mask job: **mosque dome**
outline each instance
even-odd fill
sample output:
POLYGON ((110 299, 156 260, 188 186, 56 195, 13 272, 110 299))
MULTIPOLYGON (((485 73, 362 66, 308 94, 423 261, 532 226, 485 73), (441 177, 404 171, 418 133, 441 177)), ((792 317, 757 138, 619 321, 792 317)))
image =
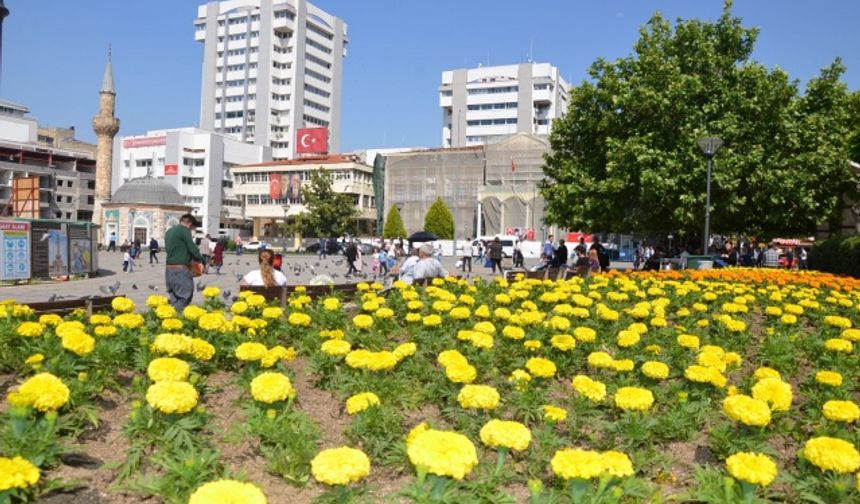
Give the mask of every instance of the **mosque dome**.
POLYGON ((132 179, 123 184, 114 194, 111 198, 110 203, 131 205, 138 204, 144 204, 160 206, 188 206, 176 188, 158 179, 149 176, 132 179))

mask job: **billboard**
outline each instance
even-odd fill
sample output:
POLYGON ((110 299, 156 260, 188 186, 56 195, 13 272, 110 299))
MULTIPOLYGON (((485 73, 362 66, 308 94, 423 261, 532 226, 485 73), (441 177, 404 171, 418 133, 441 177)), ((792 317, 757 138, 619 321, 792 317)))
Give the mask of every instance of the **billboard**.
POLYGON ((0 260, 2 260, 2 268, 0 268, 0 280, 22 280, 31 278, 30 265, 30 222, 0 221, 0 260))
POLYGON ((48 243, 48 248, 49 274, 51 277, 69 275, 68 254, 68 237, 64 229, 50 230, 47 237, 48 243))
POLYGON ((153 137, 148 137, 128 138, 124 139, 122 144, 123 148, 136 148, 157 146, 166 145, 166 136, 157 136, 153 137))
POLYGON ((296 153, 328 153, 328 132, 327 128, 303 128, 297 130, 296 143, 296 153))
POLYGON ((165 164, 164 167, 164 175, 177 175, 178 173, 178 164, 165 164))

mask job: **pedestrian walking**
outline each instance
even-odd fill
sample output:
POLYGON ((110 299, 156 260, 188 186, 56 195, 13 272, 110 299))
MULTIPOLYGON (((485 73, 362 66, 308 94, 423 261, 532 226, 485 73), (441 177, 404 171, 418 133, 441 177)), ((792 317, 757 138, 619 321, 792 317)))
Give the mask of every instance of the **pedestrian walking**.
POLYGON ((159 263, 157 255, 159 251, 159 244, 155 237, 152 237, 149 244, 149 263, 151 264, 155 263, 159 263))
POLYGON ((352 240, 347 245, 344 254, 348 267, 348 271, 346 272, 346 276, 349 276, 353 273, 357 273, 358 271, 355 265, 357 258, 358 253, 358 249, 356 245, 352 240))
POLYGON ((123 260, 122 267, 124 272, 132 273, 134 269, 134 258, 132 254, 132 249, 127 249, 123 254, 123 260))
POLYGON ((321 259, 325 259, 327 256, 327 252, 328 240, 325 238, 320 238, 319 240, 319 244, 318 257, 321 259))
POLYGON ((489 252, 489 256, 491 263, 492 272, 495 273, 497 268, 500 274, 503 274, 501 263, 503 256, 503 247, 500 239, 497 235, 492 242, 488 246, 489 252))
POLYGON ((107 251, 111 252, 115 252, 116 250, 116 234, 115 232, 111 232, 109 240, 109 245, 107 251))
POLYGON ((165 277, 165 282, 170 304, 180 312, 192 302, 194 287, 192 265, 193 260, 203 262, 203 258, 193 241, 190 230, 197 227, 197 222, 193 214, 185 214, 180 219, 180 223, 170 228, 165 235, 166 264, 165 277))
POLYGON ((211 257, 212 249, 212 245, 210 235, 206 234, 204 238, 200 242, 198 246, 199 253, 202 257, 203 267, 203 272, 204 274, 208 273, 209 262, 211 257))
POLYGON ((244 247, 243 241, 240 235, 238 234, 237 234, 234 240, 235 247, 236 253, 237 255, 241 256, 243 252, 243 245, 244 247))
POLYGON ((471 273, 472 269, 472 249, 468 240, 463 242, 461 246, 460 252, 461 258, 461 271, 465 273, 468 267, 468 272, 471 273))
POLYGON ((223 264, 223 257, 226 247, 223 239, 219 239, 215 245, 211 261, 212 266, 216 269, 216 275, 220 275, 220 271, 223 264))

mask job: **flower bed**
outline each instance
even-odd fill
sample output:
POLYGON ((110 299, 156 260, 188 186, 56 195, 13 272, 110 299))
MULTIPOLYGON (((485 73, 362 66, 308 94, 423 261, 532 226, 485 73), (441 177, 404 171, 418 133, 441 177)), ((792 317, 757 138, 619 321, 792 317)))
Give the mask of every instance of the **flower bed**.
POLYGON ((227 307, 214 287, 204 291, 205 302, 176 313, 161 296, 151 296, 143 308, 122 297, 114 300, 111 313, 34 316, 27 307, 8 302, 0 306, 0 367, 14 375, 0 423, 0 500, 29 501, 59 487, 63 456, 103 418, 102 396, 115 393, 130 410, 119 429, 128 446, 111 470, 115 495, 154 496, 166 502, 267 502, 275 502, 273 484, 307 489, 300 499, 324 502, 378 501, 388 497, 411 502, 650 502, 659 497, 701 502, 805 501, 814 495, 821 502, 858 502, 860 369, 860 284, 854 280, 817 273, 742 269, 644 274, 615 274, 559 282, 438 280, 427 289, 398 284, 384 297, 379 284, 361 284, 355 299, 312 299, 296 291, 286 311, 249 292, 227 307), (240 471, 230 456, 241 449, 265 460, 264 471, 240 471), (327 415, 316 414, 310 392, 329 394, 341 406, 327 415), (239 392, 234 401, 218 401, 226 386, 239 392))

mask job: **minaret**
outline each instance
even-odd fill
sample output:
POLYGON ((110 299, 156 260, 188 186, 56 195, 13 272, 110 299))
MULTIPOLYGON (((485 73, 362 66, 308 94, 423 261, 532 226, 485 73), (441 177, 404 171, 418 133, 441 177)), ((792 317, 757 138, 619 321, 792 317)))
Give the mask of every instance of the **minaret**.
MULTIPOLYGON (((97 136, 96 165, 96 181, 94 199, 93 222, 101 227, 103 220, 103 214, 102 205, 110 201, 111 195, 113 148, 114 138, 119 129, 119 121, 115 116, 115 105, 116 95, 114 84, 110 48, 99 97, 99 113, 93 119, 93 129, 97 136)), ((100 241, 104 238, 104 229, 99 233, 100 241)))
POLYGON ((2 40, 3 42, 2 34, 2 30, 3 22, 10 12, 8 8, 5 7, 3 0, 0 0, 0 75, 2 75, 2 40))

